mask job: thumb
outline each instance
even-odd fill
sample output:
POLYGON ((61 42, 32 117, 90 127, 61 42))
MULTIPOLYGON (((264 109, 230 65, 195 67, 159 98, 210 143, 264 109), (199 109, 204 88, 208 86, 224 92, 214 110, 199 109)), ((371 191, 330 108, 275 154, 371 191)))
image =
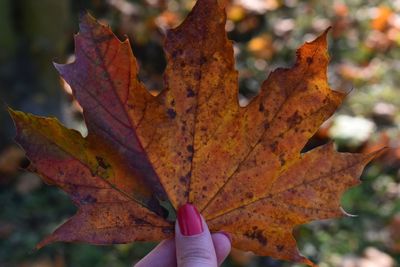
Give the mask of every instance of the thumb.
POLYGON ((205 221, 194 206, 189 204, 184 204, 178 211, 178 219, 175 226, 175 235, 176 249, 177 263, 178 267, 216 267, 220 264, 216 257, 224 259, 229 252, 230 246, 229 239, 225 237, 224 241, 228 244, 224 247, 227 247, 225 255, 216 255, 216 251, 211 234, 205 221))

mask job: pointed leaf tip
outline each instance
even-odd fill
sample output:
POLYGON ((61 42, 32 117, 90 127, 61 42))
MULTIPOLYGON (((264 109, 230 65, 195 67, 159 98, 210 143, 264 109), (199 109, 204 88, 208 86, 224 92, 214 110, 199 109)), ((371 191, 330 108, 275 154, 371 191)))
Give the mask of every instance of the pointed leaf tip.
POLYGON ((388 147, 383 147, 379 149, 370 153, 366 154, 364 154, 365 156, 365 164, 367 164, 372 161, 383 155, 383 154, 388 152, 391 149, 388 147))
POLYGON ((88 21, 96 21, 96 19, 86 10, 82 11, 80 11, 79 14, 79 24, 84 23, 88 21))
POLYGON ((89 15, 89 14, 88 10, 80 10, 78 16, 79 21, 83 20, 85 16, 89 15))
POLYGON ((327 44, 328 34, 330 31, 332 27, 330 26, 326 29, 314 39, 308 42, 305 43, 308 44, 316 44, 320 43, 321 46, 325 48, 326 47, 327 49, 327 44))
POLYGON ((388 152, 391 148, 389 147, 382 147, 382 148, 370 153, 372 157, 371 161, 372 160, 373 160, 379 157, 388 152))
POLYGON ((9 106, 3 99, 0 99, 0 104, 3 110, 8 110, 9 106))
POLYGON ((86 10, 86 12, 79 16, 79 34, 86 34, 92 31, 94 27, 99 26, 106 26, 101 23, 94 17, 88 12, 86 10))
POLYGON ((328 35, 330 32, 332 28, 332 26, 330 26, 316 39, 320 38, 324 40, 322 40, 327 46, 328 40, 328 35))
POLYGON ((55 233, 54 233, 50 235, 45 238, 38 243, 35 247, 36 250, 39 250, 48 245, 57 241, 57 238, 55 237, 55 233))
POLYGON ((26 115, 25 113, 17 110, 12 109, 14 108, 8 107, 7 106, 7 110, 10 115, 12 119, 16 126, 18 124, 16 123, 23 120, 23 119, 26 115))
POLYGON ((60 73, 61 73, 61 71, 62 67, 66 64, 61 64, 53 61, 52 63, 56 70, 60 73))
POLYGON ((359 216, 357 215, 348 213, 343 207, 340 207, 340 210, 343 215, 349 217, 353 217, 354 218, 359 216))
POLYGON ((16 112, 14 109, 9 106, 7 106, 7 110, 10 115, 14 115, 16 112))

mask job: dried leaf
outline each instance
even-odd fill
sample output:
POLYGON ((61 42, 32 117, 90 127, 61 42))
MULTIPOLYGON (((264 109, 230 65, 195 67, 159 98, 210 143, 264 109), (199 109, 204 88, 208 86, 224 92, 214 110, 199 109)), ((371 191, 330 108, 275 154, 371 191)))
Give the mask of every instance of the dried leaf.
POLYGON ((344 94, 329 89, 326 72, 328 64, 326 32, 311 43, 307 43, 298 50, 296 64, 291 69, 279 69, 273 72, 263 84, 259 95, 244 108, 238 105, 238 75, 235 69, 232 44, 227 38, 225 30, 226 18, 223 1, 199 0, 193 10, 179 27, 168 32, 164 46, 168 63, 165 73, 165 89, 157 96, 151 95, 137 78, 138 69, 128 41, 120 42, 107 27, 100 24, 87 14, 81 18, 80 32, 76 37, 76 61, 72 64, 56 66, 63 78, 71 85, 74 95, 82 107, 89 134, 84 138, 77 131, 66 129, 56 120, 10 111, 18 129, 17 140, 25 149, 34 169, 47 182, 58 186, 68 193, 79 208, 78 213, 42 242, 39 247, 55 241, 80 241, 99 244, 122 243, 143 240, 159 240, 172 236, 172 222, 167 220, 161 203, 168 199, 175 209, 189 201, 200 209, 212 231, 225 231, 233 235, 233 247, 281 259, 315 265, 299 253, 292 232, 295 226, 314 220, 338 217, 344 214, 340 206, 340 198, 343 192, 356 184, 364 166, 380 152, 369 154, 336 153, 331 143, 302 154, 301 150, 324 121, 328 119, 343 101, 344 94))

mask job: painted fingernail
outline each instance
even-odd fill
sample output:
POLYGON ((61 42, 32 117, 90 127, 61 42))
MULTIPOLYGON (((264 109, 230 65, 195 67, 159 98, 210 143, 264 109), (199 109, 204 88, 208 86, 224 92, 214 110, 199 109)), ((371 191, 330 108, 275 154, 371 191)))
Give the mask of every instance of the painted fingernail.
POLYGON ((178 209, 178 222, 181 233, 185 236, 190 236, 199 234, 203 232, 203 229, 201 217, 196 207, 190 204, 185 204, 178 209))

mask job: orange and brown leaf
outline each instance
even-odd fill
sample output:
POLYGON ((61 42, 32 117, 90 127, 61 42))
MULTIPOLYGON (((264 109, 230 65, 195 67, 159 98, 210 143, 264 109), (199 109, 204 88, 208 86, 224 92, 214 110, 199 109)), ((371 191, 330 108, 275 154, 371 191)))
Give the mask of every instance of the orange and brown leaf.
POLYGON ((171 235, 173 227, 170 223, 153 211, 157 207, 153 204, 146 207, 141 196, 148 194, 146 186, 136 181, 133 176, 128 176, 128 171, 118 159, 113 159, 113 152, 105 150, 100 142, 92 145, 76 131, 67 129, 54 119, 43 118, 14 111, 10 111, 18 130, 17 140, 24 148, 31 162, 30 169, 38 173, 47 183, 56 185, 67 193, 78 208, 78 213, 38 245, 38 248, 55 241, 83 241, 98 244, 129 243, 133 240, 149 240, 158 241, 171 235), (125 183, 117 183, 118 178, 127 178, 125 183), (136 189, 128 193, 128 187, 136 189))
POLYGON ((314 220, 338 217, 344 214, 340 206, 341 195, 349 188, 358 184, 358 178, 366 164, 381 152, 369 154, 352 154, 336 152, 331 143, 302 154, 302 149, 323 122, 331 116, 343 101, 345 94, 329 89, 326 75, 329 60, 327 52, 326 32, 312 42, 304 44, 298 51, 295 65, 289 69, 279 69, 273 72, 263 84, 259 94, 245 107, 240 107, 238 101, 238 75, 235 69, 232 42, 228 40, 225 30, 226 16, 222 0, 199 0, 182 25, 166 34, 165 49, 168 64, 165 73, 165 89, 157 96, 151 95, 137 77, 138 67, 128 41, 120 42, 106 26, 100 24, 87 14, 81 18, 80 31, 76 38, 76 61, 72 64, 56 66, 61 75, 71 86, 74 94, 83 109, 88 131, 87 137, 64 127, 56 120, 10 111, 18 130, 17 140, 24 148, 32 164, 31 168, 42 176, 46 182, 56 185, 68 193, 79 208, 78 213, 42 242, 40 246, 56 241, 80 241, 98 244, 122 243, 144 240, 161 240, 172 235, 173 227, 160 203, 169 200, 175 209, 188 202, 197 206, 207 221, 212 231, 226 231, 232 235, 234 247, 277 258, 315 265, 300 254, 292 233, 294 227, 314 220))

